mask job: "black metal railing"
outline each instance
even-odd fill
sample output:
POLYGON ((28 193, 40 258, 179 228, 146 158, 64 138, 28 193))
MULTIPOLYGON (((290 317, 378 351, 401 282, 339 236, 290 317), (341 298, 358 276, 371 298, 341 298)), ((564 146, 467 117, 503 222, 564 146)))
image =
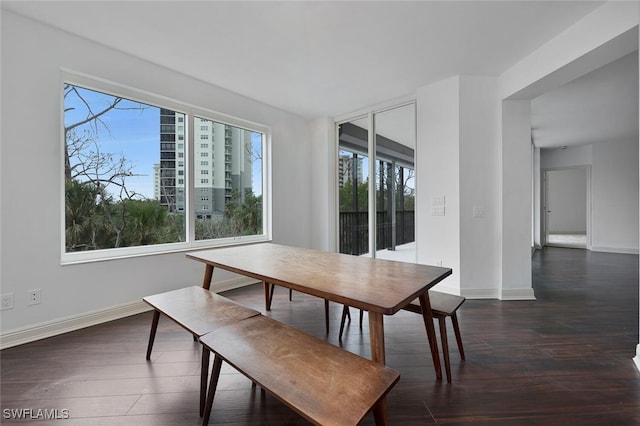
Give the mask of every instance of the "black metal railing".
MULTIPOLYGON (((388 249, 393 248, 398 245, 409 243, 415 241, 415 215, 414 211, 400 211, 396 212, 395 237, 395 245, 393 239, 393 227, 390 214, 385 211, 376 213, 376 250, 388 249)), ((339 216, 339 252, 348 254, 357 255, 368 253, 368 212, 341 212, 339 216)))

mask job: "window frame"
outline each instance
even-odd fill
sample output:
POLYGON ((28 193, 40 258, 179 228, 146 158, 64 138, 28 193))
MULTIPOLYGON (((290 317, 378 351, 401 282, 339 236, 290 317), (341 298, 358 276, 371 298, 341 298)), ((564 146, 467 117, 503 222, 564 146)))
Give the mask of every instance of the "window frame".
POLYGON ((61 265, 75 264, 172 253, 224 246, 271 241, 272 237, 271 130, 269 126, 264 125, 177 100, 161 95, 62 68, 59 82, 60 92, 60 152, 57 165, 62 168, 64 161, 64 84, 69 84, 161 108, 166 108, 185 115, 184 125, 186 130, 185 149, 185 193, 187 201, 185 215, 185 242, 114 248, 77 252, 66 252, 65 239, 65 189, 64 173, 61 168, 59 173, 60 191, 60 259, 61 265), (194 130, 198 124, 195 117, 201 118, 262 134, 262 234, 258 235, 230 237, 212 240, 195 240, 196 180, 194 162, 195 145, 194 130))

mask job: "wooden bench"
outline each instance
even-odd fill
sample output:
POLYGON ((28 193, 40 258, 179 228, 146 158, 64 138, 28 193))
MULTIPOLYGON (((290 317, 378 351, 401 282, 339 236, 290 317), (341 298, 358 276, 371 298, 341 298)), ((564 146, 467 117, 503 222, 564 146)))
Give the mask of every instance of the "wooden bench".
MULTIPOLYGON (((465 361, 465 355, 461 335, 457 318, 457 310, 465 301, 465 297, 434 291, 429 291, 430 304, 432 309, 432 317, 438 320, 446 374, 448 383, 451 383, 452 379, 446 327, 445 321, 446 317, 451 317, 453 327, 461 359, 465 361)), ((422 314, 422 310, 419 304, 412 303, 403 309, 422 314)))
MULTIPOLYGON (((154 312, 147 351, 146 359, 150 361, 150 358, 161 312, 193 335, 195 340, 217 329, 260 314, 260 312, 246 307, 199 286, 193 286, 185 288, 149 296, 142 298, 145 302, 154 308, 154 312)), ((200 399, 200 414, 202 415, 204 409, 209 363, 207 358, 207 362, 202 364, 200 399)))
MULTIPOLYGON (((451 383, 452 379, 445 319, 451 317, 453 327, 461 359, 465 361, 465 355, 461 335, 457 318, 457 310, 465 301, 465 297, 430 290, 429 293, 430 304, 433 318, 438 320, 439 326, 446 373, 448 383, 451 383)), ((345 321, 348 316, 350 320, 349 306, 344 305, 341 321, 339 336, 341 342, 343 333, 345 321)), ((422 314, 421 306, 417 302, 413 302, 402 309, 417 313, 422 314)), ((363 315, 363 311, 360 309, 360 328, 362 328, 363 315)))
POLYGON ((398 372, 381 364, 371 361, 323 341, 265 316, 256 316, 204 335, 199 339, 204 346, 203 357, 211 350, 215 355, 203 419, 203 426, 208 424, 221 367, 223 360, 310 422, 320 425, 357 425, 390 390, 400 378, 398 372))

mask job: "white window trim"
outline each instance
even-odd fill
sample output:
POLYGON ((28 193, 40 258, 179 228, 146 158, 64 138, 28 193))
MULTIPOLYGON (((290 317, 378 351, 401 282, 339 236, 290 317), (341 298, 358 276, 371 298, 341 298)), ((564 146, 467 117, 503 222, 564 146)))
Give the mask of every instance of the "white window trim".
MULTIPOLYGON (((62 88, 65 83, 76 85, 89 89, 125 98, 157 107, 169 109, 186 115, 185 125, 188 137, 185 141, 186 162, 187 170, 194 170, 194 132, 189 130, 194 128, 194 116, 263 134, 262 160, 263 234, 251 236, 242 236, 209 240, 195 240, 195 197, 192 183, 196 178, 187 173, 185 181, 185 190, 188 208, 185 222, 187 242, 160 244, 144 246, 104 249, 92 251, 67 253, 65 245, 65 210, 64 173, 59 172, 60 186, 60 209, 61 213, 60 232, 60 263, 66 265, 181 252, 197 249, 270 241, 272 237, 271 129, 267 126, 176 100, 170 98, 67 69, 61 69, 60 78, 60 146, 64 147, 64 98, 62 88)), ((64 164, 64 149, 62 148, 58 160, 59 168, 64 164)))

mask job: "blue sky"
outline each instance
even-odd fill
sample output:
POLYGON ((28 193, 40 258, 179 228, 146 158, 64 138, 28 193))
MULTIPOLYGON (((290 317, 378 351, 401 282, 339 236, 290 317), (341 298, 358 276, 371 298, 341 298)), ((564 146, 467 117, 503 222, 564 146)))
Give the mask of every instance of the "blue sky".
MULTIPOLYGON (((127 100, 123 100, 118 105, 119 109, 110 111, 101 117, 103 124, 98 125, 97 138, 102 152, 113 154, 115 162, 122 157, 126 158, 134 176, 126 177, 126 185, 128 190, 137 192, 147 198, 153 198, 153 165, 159 163, 160 121, 159 123, 160 108, 127 100)), ((87 108, 76 94, 72 93, 65 98, 65 110, 75 108, 65 113, 65 126, 84 120, 88 114, 87 108)), ((79 92, 95 113, 101 111, 113 102, 113 96, 77 87, 79 92)), ((261 160, 253 162, 253 190, 256 195, 260 195, 262 191, 261 180, 262 182, 261 160)), ((252 133, 253 152, 259 152, 262 158, 261 140, 261 134, 252 133)), ((78 131, 95 128, 86 124, 78 128, 78 131)), ((116 191, 115 186, 110 192, 116 191)))
MULTIPOLYGON (((113 153, 114 161, 124 156, 131 166, 132 174, 141 176, 126 177, 127 188, 142 194, 148 198, 153 198, 153 163, 159 163, 159 142, 160 138, 159 113, 159 108, 130 101, 124 100, 118 104, 118 108, 133 108, 124 110, 112 110, 100 117, 105 125, 99 124, 97 132, 97 139, 103 152, 113 153)), ((88 111, 86 107, 75 94, 71 94, 65 98, 65 111, 72 106, 75 110, 65 112, 65 126, 86 119, 88 111)), ((83 97, 91 107, 94 113, 102 110, 110 104, 114 98, 110 95, 105 95, 94 91, 78 88, 83 97)), ((90 125, 84 124, 79 129, 88 129, 90 125)))

